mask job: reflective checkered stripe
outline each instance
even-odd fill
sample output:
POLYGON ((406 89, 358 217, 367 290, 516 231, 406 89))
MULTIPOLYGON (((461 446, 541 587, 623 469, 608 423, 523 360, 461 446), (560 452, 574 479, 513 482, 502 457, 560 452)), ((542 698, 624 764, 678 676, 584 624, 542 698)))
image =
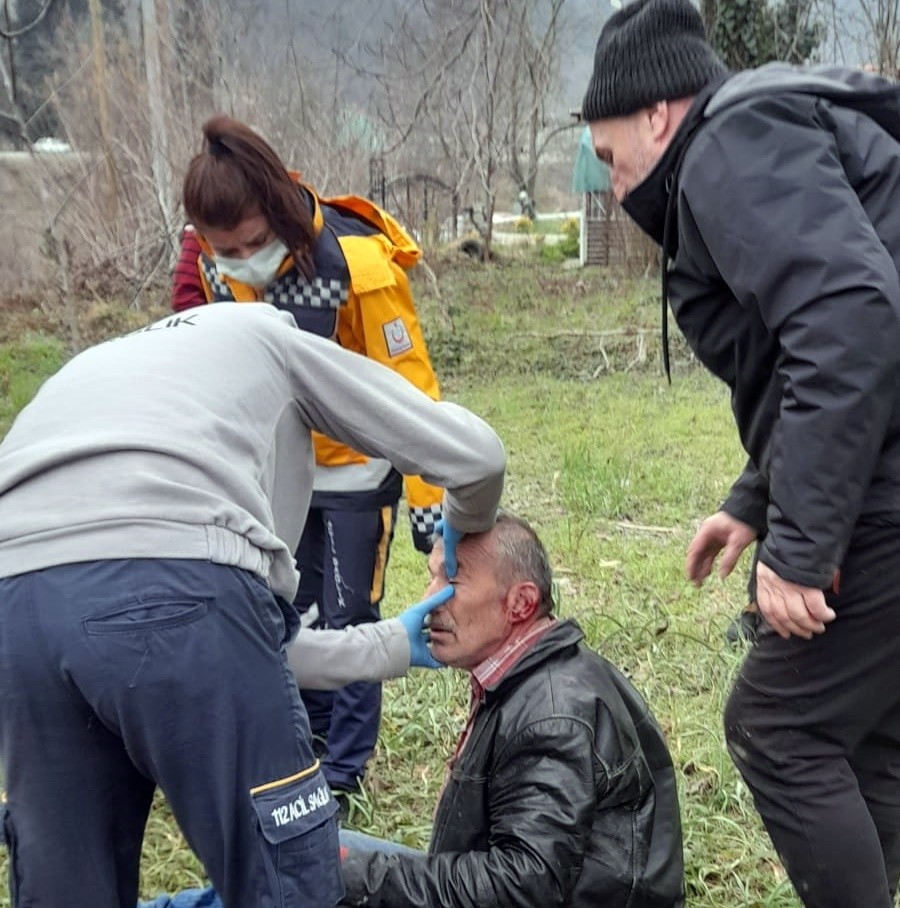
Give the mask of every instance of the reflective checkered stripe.
MULTIPOLYGON (((301 307, 326 310, 336 310, 347 304, 349 293, 349 279, 316 277, 310 283, 294 267, 285 274, 275 280, 267 289, 263 300, 280 308, 301 307)), ((227 281, 217 272, 214 259, 204 254, 199 260, 205 279, 212 292, 213 302, 230 302, 236 299, 227 281)))
POLYGON ((235 298, 230 288, 224 279, 219 275, 214 262, 209 256, 204 254, 200 256, 200 264, 203 274, 212 294, 212 302, 233 302, 235 298))
POLYGON ((292 269, 272 283, 266 291, 264 300, 280 308, 296 306, 324 309, 338 309, 346 304, 349 296, 349 281, 341 279, 316 277, 310 283, 296 269, 292 269))
POLYGON ((429 506, 419 507, 409 506, 409 514, 413 532, 418 535, 426 539, 434 535, 436 523, 441 519, 441 504, 434 504, 429 506))

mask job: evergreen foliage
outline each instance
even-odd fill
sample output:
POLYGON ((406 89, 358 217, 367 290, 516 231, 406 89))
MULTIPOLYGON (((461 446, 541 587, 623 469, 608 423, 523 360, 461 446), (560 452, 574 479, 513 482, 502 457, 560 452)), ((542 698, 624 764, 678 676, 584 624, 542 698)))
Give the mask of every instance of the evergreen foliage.
POLYGON ((797 64, 813 62, 826 35, 825 22, 814 15, 812 0, 783 0, 772 5, 766 0, 703 0, 702 11, 710 39, 718 54, 729 68, 735 71, 754 67, 776 60, 797 64))

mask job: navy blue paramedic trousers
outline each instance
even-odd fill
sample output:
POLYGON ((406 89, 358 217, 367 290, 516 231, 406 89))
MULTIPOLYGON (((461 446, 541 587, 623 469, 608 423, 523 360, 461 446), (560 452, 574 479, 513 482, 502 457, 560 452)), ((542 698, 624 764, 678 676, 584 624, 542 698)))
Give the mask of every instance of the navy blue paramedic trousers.
MULTIPOLYGON (((379 620, 384 581, 396 515, 396 504, 365 510, 310 508, 296 557, 302 575, 295 603, 302 613, 315 604, 319 612, 315 627, 340 628, 379 620)), ((323 770, 330 785, 336 789, 351 790, 357 786, 376 744, 379 731, 381 707, 381 683, 355 682, 334 692, 305 690, 301 692, 308 712, 313 733, 327 741, 327 751, 322 760, 323 770)))
POLYGON ((4 829, 8 846, 12 905, 78 908, 133 908, 137 900, 141 844, 155 786, 162 788, 181 828, 227 908, 263 905, 330 908, 342 897, 335 803, 313 754, 307 717, 283 653, 286 636, 295 614, 292 607, 281 608, 263 581, 242 570, 191 560, 122 560, 66 565, 0 580, 0 755, 7 795, 4 829))
POLYGON ((731 755, 750 788, 765 825, 801 899, 810 908, 891 908, 900 872, 900 562, 900 527, 858 526, 842 564, 838 594, 826 593, 826 598, 838 617, 809 642, 795 636, 783 641, 765 625, 742 666, 725 711, 725 734, 731 755))

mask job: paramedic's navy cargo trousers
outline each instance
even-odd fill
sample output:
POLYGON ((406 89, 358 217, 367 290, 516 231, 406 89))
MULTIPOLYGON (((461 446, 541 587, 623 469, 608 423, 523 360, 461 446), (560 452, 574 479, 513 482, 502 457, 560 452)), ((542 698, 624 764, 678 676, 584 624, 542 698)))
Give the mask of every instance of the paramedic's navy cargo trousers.
MULTIPOLYGON (((302 576, 295 604, 302 613, 316 603, 319 618, 312 626, 338 629, 379 620, 387 565, 396 517, 396 504, 355 511, 311 507, 296 556, 302 576)), ((327 741, 327 751, 322 759, 324 773, 331 787, 337 790, 354 790, 362 778, 377 741, 380 726, 382 687, 380 683, 355 682, 335 691, 302 690, 301 694, 308 713, 313 733, 327 741)))
POLYGON ((7 795, 4 823, 14 907, 27 905, 108 908, 136 905, 142 836, 156 785, 163 790, 180 826, 228 908, 264 905, 321 908, 334 905, 342 895, 334 801, 312 752, 307 718, 282 652, 293 607, 281 608, 263 581, 242 570, 199 561, 150 559, 96 562, 56 567, 0 580, 0 753, 7 795))

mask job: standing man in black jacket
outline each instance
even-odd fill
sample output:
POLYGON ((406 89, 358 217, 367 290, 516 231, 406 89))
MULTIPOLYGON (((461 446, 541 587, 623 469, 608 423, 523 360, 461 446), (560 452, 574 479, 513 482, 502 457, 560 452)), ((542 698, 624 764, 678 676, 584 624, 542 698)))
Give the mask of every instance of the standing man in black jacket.
MULTIPOLYGON (((526 522, 501 513, 493 530, 460 540, 453 598, 431 614, 431 652, 439 661, 471 672, 472 693, 469 718, 448 768, 427 854, 343 832, 345 904, 381 908, 679 908, 683 903, 683 863, 680 822, 672 763, 661 732, 640 696, 619 672, 584 644, 582 631, 574 621, 557 621, 552 614, 551 572, 543 546, 526 522)), ((443 545, 439 540, 429 559, 429 596, 447 585, 443 545)))
POLYGON ((677 322, 699 359, 731 388, 734 415, 750 460, 719 512, 704 521, 688 550, 687 573, 700 585, 721 553, 720 575, 729 573, 744 548, 758 539, 757 604, 767 624, 744 663, 725 711, 727 744, 799 894, 807 906, 890 908, 900 870, 900 418, 900 88, 892 82, 857 72, 772 65, 730 76, 705 40, 701 17, 688 0, 638 0, 612 16, 601 33, 583 109, 598 155, 609 164, 615 193, 634 220, 664 248, 664 289, 677 322))

